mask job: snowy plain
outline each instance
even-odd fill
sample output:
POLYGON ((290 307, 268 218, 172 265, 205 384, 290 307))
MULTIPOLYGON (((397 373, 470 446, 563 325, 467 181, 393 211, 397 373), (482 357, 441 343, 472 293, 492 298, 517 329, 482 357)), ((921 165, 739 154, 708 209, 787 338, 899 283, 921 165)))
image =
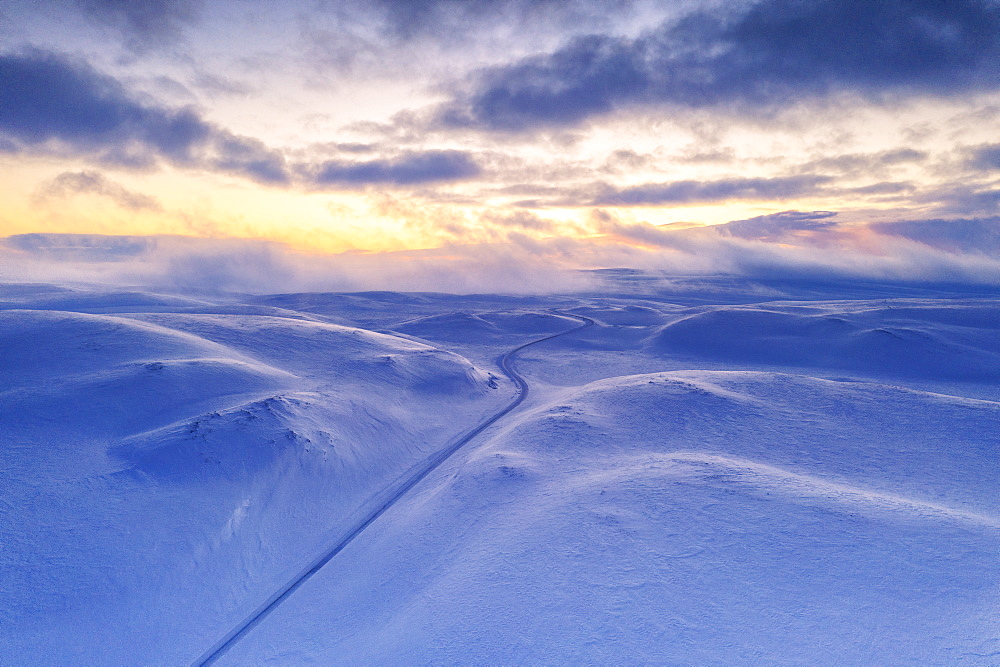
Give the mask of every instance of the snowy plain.
POLYGON ((612 271, 603 292, 527 296, 378 292, 257 295, 43 284, 0 284, 0 664, 540 664, 997 665, 1000 654, 1000 296, 953 286, 676 278, 612 271), (507 352, 545 337, 508 359, 529 388, 523 402, 473 437, 468 436, 511 404, 521 391, 498 360, 507 352))

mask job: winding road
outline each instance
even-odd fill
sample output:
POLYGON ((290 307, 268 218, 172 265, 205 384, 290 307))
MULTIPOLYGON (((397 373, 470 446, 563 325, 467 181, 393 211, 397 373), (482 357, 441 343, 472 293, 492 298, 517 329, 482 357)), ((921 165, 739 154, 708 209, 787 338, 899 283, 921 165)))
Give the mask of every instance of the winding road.
POLYGON ((262 604, 193 663, 198 667, 213 664, 275 609, 279 605, 314 575, 414 487, 449 458, 491 426, 517 408, 528 396, 529 386, 524 378, 514 368, 514 359, 521 351, 549 340, 583 330, 593 325, 595 321, 586 317, 555 311, 550 311, 561 316, 580 320, 582 324, 571 329, 537 339, 509 350, 498 359, 498 367, 516 385, 517 393, 511 402, 501 410, 461 436, 457 440, 435 454, 419 469, 392 489, 385 501, 365 517, 343 537, 318 557, 290 581, 266 600, 262 604))

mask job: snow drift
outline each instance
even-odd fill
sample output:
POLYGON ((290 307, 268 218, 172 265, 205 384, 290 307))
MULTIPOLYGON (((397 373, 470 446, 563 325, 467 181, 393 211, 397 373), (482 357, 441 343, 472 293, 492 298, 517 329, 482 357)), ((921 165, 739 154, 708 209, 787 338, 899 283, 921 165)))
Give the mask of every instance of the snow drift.
POLYGON ((347 546, 220 657, 223 664, 561 663, 993 664, 1000 634, 995 557, 999 544, 1000 306, 990 295, 857 284, 744 285, 729 278, 668 281, 632 273, 626 290, 544 297, 391 293, 248 295, 55 285, 0 285, 0 569, 0 663, 183 664, 197 659, 344 536, 365 525, 347 546), (398 497, 393 492, 515 397, 496 362, 505 351, 578 325, 564 313, 594 318, 597 325, 523 350, 513 361, 530 388, 527 400, 398 497))

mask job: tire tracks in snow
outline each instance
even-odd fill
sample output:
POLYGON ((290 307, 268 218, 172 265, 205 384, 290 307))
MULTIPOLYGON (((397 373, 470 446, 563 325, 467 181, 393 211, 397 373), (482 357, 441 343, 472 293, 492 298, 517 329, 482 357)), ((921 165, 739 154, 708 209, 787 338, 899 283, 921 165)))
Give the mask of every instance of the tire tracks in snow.
POLYGON ((240 623, 197 659, 192 665, 198 667, 212 665, 240 640, 262 621, 279 605, 321 569, 412 489, 445 461, 491 426, 520 406, 528 396, 529 386, 526 381, 515 369, 513 363, 515 357, 525 349, 556 338, 580 331, 594 325, 594 319, 553 310, 552 313, 582 321, 579 326, 529 342, 509 350, 498 359, 498 366, 517 387, 517 394, 508 405, 432 456, 413 475, 402 481, 380 505, 366 516, 342 538, 313 561, 290 581, 272 595, 240 623))

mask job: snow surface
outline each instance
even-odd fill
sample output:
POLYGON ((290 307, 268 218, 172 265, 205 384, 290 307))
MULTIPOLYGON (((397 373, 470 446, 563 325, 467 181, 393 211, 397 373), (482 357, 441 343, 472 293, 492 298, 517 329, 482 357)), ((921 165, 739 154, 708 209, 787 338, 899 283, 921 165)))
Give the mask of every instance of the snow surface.
POLYGON ((949 286, 768 284, 652 279, 630 275, 602 294, 531 296, 371 293, 250 296, 59 285, 0 285, 0 664, 191 664, 234 630, 327 550, 363 525, 355 538, 216 657, 220 664, 481 664, 540 663, 1000 665, 1000 300, 949 286), (498 365, 499 357, 520 345, 580 326, 572 316, 591 318, 594 326, 523 349, 512 361, 529 386, 528 398, 409 488, 407 481, 515 399, 515 386, 498 365))

